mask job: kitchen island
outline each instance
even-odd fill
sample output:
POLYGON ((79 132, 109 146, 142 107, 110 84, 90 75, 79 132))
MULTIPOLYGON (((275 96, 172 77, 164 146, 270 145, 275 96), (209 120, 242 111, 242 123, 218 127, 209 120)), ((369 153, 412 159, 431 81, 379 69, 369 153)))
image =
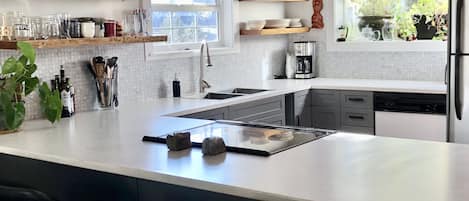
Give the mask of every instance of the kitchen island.
MULTIPOLYGON (((119 188, 124 193, 128 191, 127 200, 144 200, 145 192, 159 192, 158 188, 142 188, 141 183, 156 182, 181 188, 191 196, 206 196, 212 198, 247 199, 270 200, 357 201, 396 200, 423 201, 431 200, 442 201, 452 200, 456 201, 469 200, 469 190, 466 183, 469 179, 469 146, 453 144, 398 139, 342 133, 338 133, 304 145, 267 157, 229 153, 204 158, 199 148, 178 152, 169 152, 165 145, 140 141, 144 135, 161 135, 210 123, 212 121, 169 117, 187 113, 295 91, 300 89, 283 88, 275 91, 251 96, 222 101, 187 99, 160 99, 132 104, 124 104, 119 110, 81 113, 70 119, 65 119, 53 126, 42 120, 26 122, 22 131, 16 134, 0 136, 0 152, 2 156, 2 165, 0 176, 2 180, 20 181, 22 176, 35 181, 50 181, 49 189, 59 186, 54 177, 63 173, 47 175, 37 174, 33 171, 25 175, 15 175, 15 171, 25 169, 15 164, 29 164, 17 162, 24 160, 32 160, 36 166, 28 167, 39 171, 45 169, 37 164, 48 165, 52 164, 117 176, 118 180, 106 177, 109 185, 120 181, 125 184, 119 188)), ((48 193, 48 189, 39 189, 48 193)))

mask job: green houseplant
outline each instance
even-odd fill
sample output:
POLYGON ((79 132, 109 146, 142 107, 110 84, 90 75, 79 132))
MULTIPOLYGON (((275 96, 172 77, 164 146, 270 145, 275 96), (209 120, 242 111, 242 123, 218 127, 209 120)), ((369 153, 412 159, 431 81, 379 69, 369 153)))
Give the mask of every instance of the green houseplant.
POLYGON ((384 19, 390 19, 393 17, 392 14, 393 9, 397 4, 395 0, 350 0, 354 3, 358 5, 359 9, 359 19, 360 17, 359 28, 360 30, 365 27, 368 26, 374 30, 381 30, 384 25, 384 19))
POLYGON ((55 91, 51 91, 46 83, 40 83, 38 77, 32 75, 37 69, 37 65, 35 64, 36 54, 34 49, 30 44, 18 41, 17 46, 21 52, 21 56, 17 58, 11 57, 6 60, 1 67, 0 78, 0 132, 4 133, 7 131, 11 132, 17 130, 22 124, 25 118, 25 106, 24 97, 29 95, 38 88, 41 104, 42 112, 51 123, 53 123, 61 119, 62 105, 59 92, 55 91))
POLYGON ((443 0, 417 0, 411 7, 408 15, 413 17, 414 24, 416 28, 417 34, 417 39, 423 39, 430 40, 435 38, 439 39, 443 39, 446 35, 447 31, 447 24, 448 2, 443 0))

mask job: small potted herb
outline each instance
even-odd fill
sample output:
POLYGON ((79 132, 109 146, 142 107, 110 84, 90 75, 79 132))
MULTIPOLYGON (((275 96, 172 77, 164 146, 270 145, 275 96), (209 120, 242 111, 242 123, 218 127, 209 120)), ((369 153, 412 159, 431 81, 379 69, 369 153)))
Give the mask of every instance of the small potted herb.
POLYGON ((17 131, 22 124, 26 115, 24 97, 28 96, 38 88, 41 104, 42 112, 52 124, 61 119, 62 105, 59 92, 55 91, 51 91, 46 83, 40 83, 38 77, 32 75, 37 69, 37 65, 35 64, 36 54, 34 49, 30 44, 23 42, 18 42, 17 46, 22 54, 19 58, 11 57, 6 60, 1 67, 0 78, 0 133, 9 133, 17 131))

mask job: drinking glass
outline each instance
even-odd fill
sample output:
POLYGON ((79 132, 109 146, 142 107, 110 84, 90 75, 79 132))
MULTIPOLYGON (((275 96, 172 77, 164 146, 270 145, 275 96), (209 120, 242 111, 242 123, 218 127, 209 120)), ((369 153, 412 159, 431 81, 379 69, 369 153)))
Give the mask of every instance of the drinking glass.
POLYGON ((33 39, 36 40, 42 39, 41 35, 42 33, 42 18, 40 17, 31 17, 31 34, 33 39))
POLYGON ((50 15, 49 17, 48 15, 49 32, 49 38, 53 38, 55 39, 60 38, 61 34, 60 29, 60 23, 59 18, 55 15, 50 15))
POLYGON ((16 40, 29 40, 31 37, 31 19, 23 14, 22 12, 16 12, 14 20, 14 35, 16 40))
POLYGON ((49 38, 50 34, 50 29, 51 31, 50 26, 51 28, 50 24, 49 19, 48 17, 41 17, 41 23, 40 27, 41 26, 40 30, 41 30, 40 34, 39 34, 41 39, 45 39, 44 40, 49 38))

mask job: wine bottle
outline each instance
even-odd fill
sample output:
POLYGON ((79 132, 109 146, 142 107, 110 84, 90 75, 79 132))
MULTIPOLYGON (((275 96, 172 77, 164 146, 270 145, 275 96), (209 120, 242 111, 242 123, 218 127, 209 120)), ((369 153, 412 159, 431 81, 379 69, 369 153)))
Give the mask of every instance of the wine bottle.
POLYGON ((70 81, 70 78, 67 77, 66 80, 66 89, 67 87, 70 91, 71 101, 70 109, 71 115, 74 115, 76 107, 75 96, 75 90, 70 81))

